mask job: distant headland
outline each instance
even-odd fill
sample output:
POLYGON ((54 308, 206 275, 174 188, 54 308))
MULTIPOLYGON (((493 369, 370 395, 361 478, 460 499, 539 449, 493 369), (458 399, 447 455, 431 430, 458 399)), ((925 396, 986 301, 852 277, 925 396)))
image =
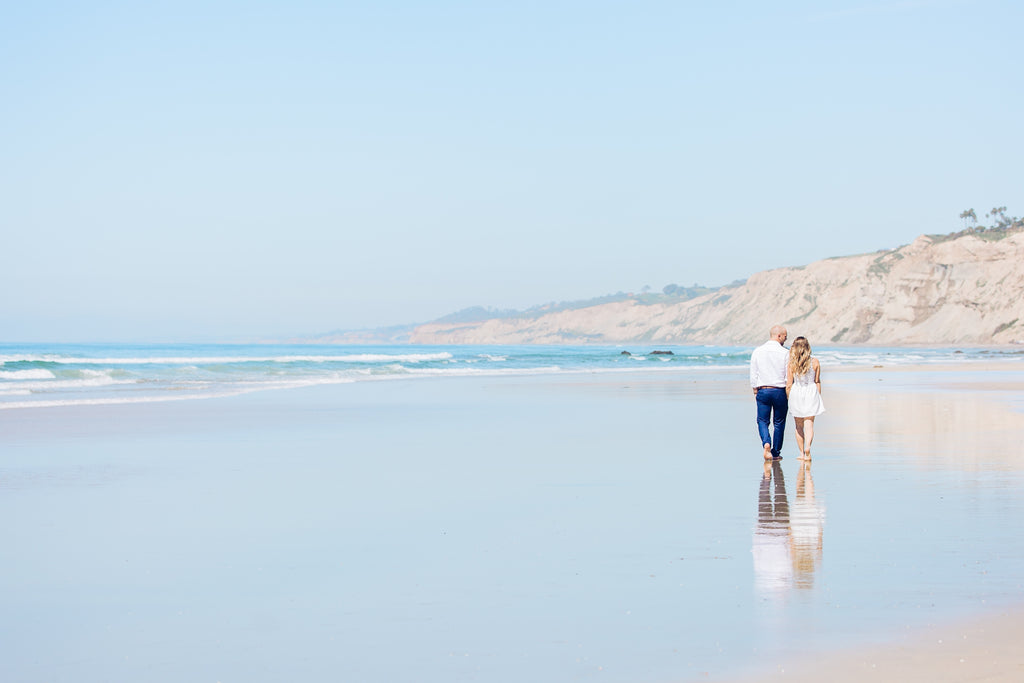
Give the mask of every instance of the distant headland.
POLYGON ((922 345, 943 344, 999 345, 1024 343, 1024 220, 1006 216, 1004 206, 989 211, 993 226, 979 226, 974 210, 963 211, 964 230, 946 235, 922 235, 908 245, 873 253, 825 259, 805 266, 778 268, 754 274, 746 280, 715 288, 667 286, 661 293, 617 294, 586 301, 539 306, 523 311, 498 311, 482 308, 467 309, 427 323, 372 330, 333 332, 309 341, 329 343, 530 344, 638 343, 747 345, 763 341, 771 324, 782 322, 789 327, 791 338, 801 334, 820 344, 922 345))

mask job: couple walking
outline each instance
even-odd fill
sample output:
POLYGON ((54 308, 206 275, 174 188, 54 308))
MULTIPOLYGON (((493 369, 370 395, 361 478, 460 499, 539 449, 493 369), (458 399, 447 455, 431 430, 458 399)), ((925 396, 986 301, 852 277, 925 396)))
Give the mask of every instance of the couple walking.
POLYGON ((750 368, 750 383, 756 398, 758 431, 763 445, 765 461, 780 460, 785 430, 787 414, 793 414, 800 460, 810 460, 814 418, 825 411, 820 394, 820 362, 812 357, 809 343, 805 337, 795 339, 790 350, 784 347, 788 334, 784 325, 774 325, 770 331, 770 339, 752 353, 750 368), (769 419, 774 429, 769 430, 769 419))

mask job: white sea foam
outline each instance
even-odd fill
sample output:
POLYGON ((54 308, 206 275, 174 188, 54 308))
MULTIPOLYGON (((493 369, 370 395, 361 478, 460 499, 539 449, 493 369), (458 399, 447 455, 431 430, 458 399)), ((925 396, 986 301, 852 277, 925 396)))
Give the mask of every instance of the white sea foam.
POLYGON ((466 376, 513 376, 556 373, 563 372, 562 368, 555 366, 546 367, 520 368, 403 368, 408 375, 431 376, 449 376, 453 377, 466 376))
POLYGON ((347 356, 329 356, 324 358, 332 361, 353 362, 425 362, 452 359, 452 353, 444 352, 439 353, 425 354, 408 354, 396 355, 374 354, 359 354, 347 356))
POLYGON ((100 398, 57 399, 11 402, 0 402, 0 410, 26 408, 44 408, 74 406, 134 404, 189 400, 231 396, 241 392, 228 392, 221 394, 169 394, 165 396, 104 397, 100 398))
POLYGON ((0 371, 0 379, 9 380, 28 380, 51 379, 55 377, 53 373, 45 369, 29 369, 25 370, 0 371))
POLYGON ((81 356, 33 356, 6 356, 4 362, 45 362, 59 364, 88 365, 216 365, 246 363, 320 363, 339 362, 362 363, 387 362, 426 362, 451 359, 453 355, 445 351, 437 353, 383 354, 313 355, 249 356, 223 356, 189 357, 185 356, 147 357, 113 357, 93 358, 81 356))
MULTIPOLYGON (((353 383, 353 379, 334 375, 300 380, 259 382, 225 388, 205 393, 181 393, 177 391, 168 391, 157 394, 126 396, 109 396, 90 398, 46 399, 23 401, 0 401, 0 410, 15 409, 140 404, 219 398, 224 398, 268 390, 299 388, 320 385, 353 383)), ((5 394, 0 391, 0 395, 24 395, 22 394, 5 394)))
POLYGON ((104 373, 94 372, 76 379, 54 379, 39 381, 20 381, 15 384, 5 385, 5 388, 27 391, 69 390, 102 387, 114 385, 135 384, 138 380, 128 379, 116 379, 104 373))

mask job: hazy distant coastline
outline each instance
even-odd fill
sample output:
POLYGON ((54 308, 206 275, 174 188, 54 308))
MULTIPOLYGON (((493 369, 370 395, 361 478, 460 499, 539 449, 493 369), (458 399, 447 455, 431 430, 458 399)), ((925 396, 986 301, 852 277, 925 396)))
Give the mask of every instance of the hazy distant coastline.
POLYGON ((1000 345, 1024 343, 1024 228, 1017 224, 1005 229, 921 236, 908 245, 872 253, 826 259, 808 265, 767 270, 721 288, 667 286, 662 294, 617 294, 587 301, 540 306, 524 311, 495 311, 482 308, 468 309, 430 322, 370 330, 331 332, 308 341, 335 343, 495 344, 660 343, 749 344, 762 340, 771 324, 782 321, 791 328, 791 336, 802 333, 818 343, 895 345, 950 344, 1000 345))

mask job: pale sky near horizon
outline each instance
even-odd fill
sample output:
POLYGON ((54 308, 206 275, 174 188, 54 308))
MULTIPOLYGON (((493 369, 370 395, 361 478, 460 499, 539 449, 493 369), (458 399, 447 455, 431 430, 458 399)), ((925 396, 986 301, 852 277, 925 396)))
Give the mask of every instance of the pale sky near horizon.
POLYGON ((862 0, 827 2, 322 2, 7 3, 0 24, 0 188, 4 266, 0 271, 0 341, 187 341, 284 337, 424 321, 473 305, 514 308, 677 284, 722 285, 765 269, 899 246, 922 234, 958 231, 960 211, 1006 205, 1010 215, 1023 215, 1024 81, 1018 41, 1024 4, 1010 1, 862 0))

